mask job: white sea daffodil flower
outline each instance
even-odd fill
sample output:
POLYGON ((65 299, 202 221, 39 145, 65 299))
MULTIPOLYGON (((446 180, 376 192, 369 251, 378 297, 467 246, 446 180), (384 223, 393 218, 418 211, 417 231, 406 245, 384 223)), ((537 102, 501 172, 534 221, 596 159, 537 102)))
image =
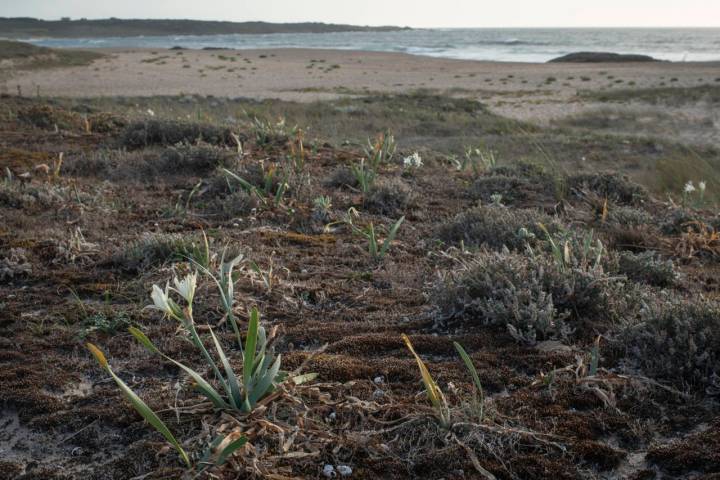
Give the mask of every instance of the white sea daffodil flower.
POLYGON ((153 290, 151 294, 151 297, 153 301, 153 305, 149 305, 147 308, 157 309, 167 315, 176 319, 180 319, 183 315, 181 308, 170 298, 169 294, 170 288, 168 284, 166 284, 165 290, 161 289, 158 285, 153 285, 153 290))
POLYGON ((180 280, 176 277, 173 280, 175 287, 175 291, 179 294, 186 300, 188 304, 192 304, 197 284, 197 273, 193 273, 186 275, 184 279, 180 280))
POLYGON ((422 157, 416 152, 409 156, 404 158, 404 166, 407 168, 420 168, 423 164, 422 157))
POLYGON ((174 311, 172 307, 172 301, 169 297, 169 287, 166 285, 164 292, 158 285, 154 284, 152 288, 151 298, 152 298, 154 305, 147 306, 149 308, 153 308, 161 311, 169 315, 173 315, 174 311))
POLYGON ((698 185, 700 192, 704 192, 706 189, 706 182, 704 181, 700 181, 698 185))
POLYGON ((688 194, 694 192, 696 189, 692 181, 688 181, 685 185, 684 188, 684 192, 688 194))

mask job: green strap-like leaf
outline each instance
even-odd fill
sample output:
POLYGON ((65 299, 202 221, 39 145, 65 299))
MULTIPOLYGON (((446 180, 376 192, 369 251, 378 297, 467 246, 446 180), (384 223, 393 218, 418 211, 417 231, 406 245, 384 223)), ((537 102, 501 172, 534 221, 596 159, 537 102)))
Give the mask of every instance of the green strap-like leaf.
POLYGON ((379 254, 380 258, 383 258, 389 249, 396 236, 401 225, 404 222, 405 218, 403 215, 391 228, 389 232, 387 237, 383 243, 383 245, 379 254))
POLYGON ((239 408, 242 403, 242 398, 239 385, 235 374, 219 342, 212 329, 209 329, 213 341, 226 374, 227 380, 226 378, 230 391, 230 396, 231 402, 235 408, 239 408))
POLYGON ((266 394, 273 383, 279 371, 281 363, 281 355, 278 356, 272 365, 253 388, 248 397, 248 400, 251 406, 252 406, 266 394))
POLYGON ((484 402, 484 395, 482 385, 479 376, 475 367, 471 359, 467 353, 461 345, 457 342, 453 342, 455 348, 458 352, 462 359, 471 376, 479 395, 479 415, 482 419, 483 414, 484 402))
POLYGON ((228 408, 229 406, 219 393, 199 374, 190 368, 160 352, 143 332, 133 326, 128 329, 134 337, 149 350, 160 355, 180 368, 188 374, 194 381, 198 390, 210 400, 216 408, 228 408))
POLYGON ((247 438, 243 436, 233 441, 223 448, 219 453, 215 463, 216 466, 220 466, 224 464, 228 457, 236 451, 247 443, 247 438))
POLYGON ((369 225, 368 230, 369 250, 370 256, 374 259, 378 258, 378 254, 377 241, 373 223, 371 222, 369 225))
POLYGON ((88 347, 101 365, 111 376, 136 411, 160 433, 164 436, 167 441, 172 444, 188 467, 192 467, 190 459, 182 447, 165 424, 140 397, 137 396, 127 384, 114 373, 99 349, 92 344, 88 344, 88 347))
POLYGON ((249 388, 255 363, 256 349, 259 324, 259 313, 256 307, 252 307, 249 321, 244 354, 243 371, 243 384, 246 390, 245 393, 247 397, 247 389, 249 388))

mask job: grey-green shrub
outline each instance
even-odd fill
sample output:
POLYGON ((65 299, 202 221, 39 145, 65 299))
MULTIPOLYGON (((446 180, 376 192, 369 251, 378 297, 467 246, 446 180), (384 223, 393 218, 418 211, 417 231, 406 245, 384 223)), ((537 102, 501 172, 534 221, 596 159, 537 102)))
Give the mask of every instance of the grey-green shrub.
POLYGON ((142 270, 168 262, 185 260, 198 246, 198 242, 191 237, 182 235, 161 233, 155 234, 145 233, 138 239, 133 241, 112 256, 112 263, 126 270, 142 270))
POLYGON ((720 303, 703 299, 688 299, 672 298, 658 300, 648 305, 642 310, 639 322, 630 324, 620 332, 617 338, 618 343, 624 351, 625 363, 627 367, 639 369, 645 374, 659 380, 669 382, 681 388, 688 387, 701 390, 709 389, 720 390, 720 303))
POLYGON ((456 245, 462 242, 467 246, 477 247, 482 246, 497 250, 507 247, 512 250, 520 250, 525 248, 527 244, 534 245, 540 239, 544 238, 544 234, 538 224, 543 223, 552 233, 560 228, 559 222, 552 217, 537 210, 529 209, 512 209, 499 205, 482 205, 462 212, 449 221, 441 225, 437 232, 438 238, 448 243, 456 245))
POLYGON ((381 179, 374 183, 367 194, 364 199, 364 206, 368 211, 389 216, 396 216, 405 212, 406 209, 413 199, 413 192, 410 186, 402 180, 397 178, 381 179))
POLYGON ((660 287, 671 287, 677 282, 678 274, 671 259, 662 259, 659 255, 652 251, 640 252, 642 253, 625 252, 621 252, 618 257, 617 272, 628 277, 632 281, 660 287))
POLYGON ((358 187, 358 180, 351 169, 346 166, 339 166, 331 172, 328 178, 324 182, 326 186, 336 188, 350 187, 354 188, 358 187))
POLYGON ((630 180, 625 176, 611 172, 604 172, 602 173, 588 173, 572 175, 567 178, 567 185, 570 190, 578 194, 583 190, 588 190, 599 196, 607 198, 619 204, 634 205, 642 204, 649 199, 649 195, 646 189, 642 186, 630 180))
POLYGON ((517 339, 530 343, 542 339, 566 337, 576 330, 580 333, 589 333, 599 327, 605 329, 621 318, 635 315, 640 306, 638 296, 621 281, 606 274, 600 268, 588 269, 562 267, 547 255, 533 255, 514 253, 506 250, 502 252, 482 251, 463 261, 459 269, 448 274, 437 284, 433 294, 441 323, 447 326, 499 325, 506 326, 517 339))
POLYGON ((120 138, 120 144, 129 149, 142 148, 153 145, 159 145, 168 146, 180 143, 195 143, 200 140, 210 144, 235 147, 236 143, 229 129, 207 124, 152 119, 143 121, 136 121, 127 126, 120 138))
POLYGON ((223 167, 230 168, 237 159, 237 155, 231 150, 207 144, 192 145, 183 143, 167 148, 161 153, 160 160, 160 166, 164 173, 195 172, 206 172, 218 167, 223 167))
POLYGON ((651 225, 655 223, 653 216, 645 210, 630 206, 617 205, 608 207, 608 217, 607 221, 613 223, 624 226, 634 226, 651 225))

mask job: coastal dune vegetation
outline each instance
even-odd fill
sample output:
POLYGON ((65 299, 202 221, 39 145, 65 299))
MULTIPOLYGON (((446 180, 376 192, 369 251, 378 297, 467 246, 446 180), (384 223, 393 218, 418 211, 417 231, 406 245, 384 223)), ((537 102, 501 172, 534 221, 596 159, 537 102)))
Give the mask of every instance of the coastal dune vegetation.
MULTIPOLYGON (((193 95, 141 97, 50 98, 28 92, 3 93, 0 108, 0 371, 0 478, 485 478, 712 478, 720 472, 717 396, 720 392, 720 228, 718 146, 678 141, 578 117, 542 124, 502 116, 477 99, 428 90, 400 93, 372 92, 307 103, 193 95)), ((679 90, 612 92, 599 101, 687 101, 699 92, 679 90)))

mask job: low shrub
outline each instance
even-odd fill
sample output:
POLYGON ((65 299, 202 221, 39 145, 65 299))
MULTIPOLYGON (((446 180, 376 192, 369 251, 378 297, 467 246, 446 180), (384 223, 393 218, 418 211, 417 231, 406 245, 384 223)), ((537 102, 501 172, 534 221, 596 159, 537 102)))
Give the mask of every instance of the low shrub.
POLYGON ((434 294, 441 322, 447 326, 504 325, 516 339, 529 343, 544 339, 568 337, 572 332, 589 333, 598 327, 605 329, 622 317, 633 315, 638 308, 637 297, 620 281, 604 273, 601 268, 586 269, 562 267, 552 259, 544 255, 535 256, 506 252, 480 252, 468 260, 462 260, 460 269, 445 276, 436 286, 434 294))
POLYGON ((630 180, 625 176, 616 173, 606 172, 604 173, 595 173, 571 175, 567 179, 567 185, 569 189, 577 195, 581 195, 584 190, 589 191, 602 197, 606 197, 616 203, 628 205, 637 205, 649 200, 649 195, 646 189, 642 186, 630 180))
POLYGON ((608 209, 608 215, 607 220, 609 223, 613 223, 624 226, 634 226, 651 225, 655 223, 653 216, 645 210, 636 207, 619 205, 617 206, 610 206, 608 209))
POLYGON ((670 259, 664 260, 654 252, 650 251, 640 253, 626 252, 620 253, 617 259, 617 273, 624 275, 632 281, 660 287, 670 287, 675 284, 678 276, 673 263, 670 259))
POLYGON ((192 255, 198 248, 199 243, 190 237, 177 234, 168 234, 162 233, 154 234, 146 233, 140 238, 130 243, 114 255, 111 260, 113 264, 129 271, 139 271, 171 261, 181 261, 192 255))
POLYGON ((219 216, 224 219, 230 219, 245 216, 251 213, 253 209, 258 208, 258 201, 256 197, 250 194, 246 190, 239 189, 222 196, 215 197, 210 200, 204 201, 200 206, 203 210, 219 216))
POLYGON ((471 185, 469 189, 469 194, 471 198, 487 203, 492 202, 492 197, 497 194, 502 195, 503 203, 511 204, 520 201, 527 200, 530 193, 536 191, 531 181, 527 179, 512 176, 498 175, 493 175, 489 176, 482 176, 476 179, 471 185))
POLYGON ((364 206, 369 212, 391 216, 396 216, 402 214, 411 202, 413 198, 413 192, 409 185, 401 179, 393 178, 389 179, 383 179, 375 182, 364 199, 364 206))
POLYGON ((662 381, 667 381, 681 388, 720 391, 720 304, 703 299, 686 299, 673 298, 657 300, 643 308, 639 322, 626 326, 617 337, 617 342, 624 352, 624 362, 627 368, 639 369, 645 374, 662 381))
POLYGON ((17 279, 23 277, 29 276, 32 272, 32 265, 27 258, 27 252, 21 248, 14 248, 3 254, 0 253, 0 283, 17 279))
POLYGON ((161 168, 166 172, 183 172, 206 172, 215 168, 222 167, 231 167, 238 157, 233 151, 206 144, 197 145, 179 144, 163 151, 160 157, 161 168))
POLYGON ((212 125, 165 120, 146 120, 133 122, 125 128, 120 138, 120 144, 129 149, 136 149, 156 145, 170 146, 180 143, 196 143, 199 139, 209 144, 223 146, 237 146, 229 129, 212 125))
POLYGON ((152 180, 170 175, 204 174, 218 167, 230 167, 236 162, 237 157, 233 150, 203 143, 195 145, 181 143, 164 149, 153 148, 141 151, 107 150, 100 150, 89 152, 83 152, 69 157, 63 168, 63 173, 81 176, 92 176, 114 180, 152 180))
POLYGON ((538 224, 543 224, 551 231, 557 231, 560 227, 559 223, 552 217, 537 210, 529 209, 510 209, 500 205, 488 205, 475 207, 456 215, 453 219, 439 227, 437 234, 440 239, 448 243, 457 244, 462 242, 467 246, 477 247, 482 246, 497 250, 506 247, 512 250, 519 250, 536 243, 538 239, 544 238, 544 233, 538 224))
POLYGON ((358 179, 350 168, 345 166, 341 166, 336 168, 324 182, 326 186, 336 188, 342 188, 349 187, 354 188, 358 187, 358 179))

